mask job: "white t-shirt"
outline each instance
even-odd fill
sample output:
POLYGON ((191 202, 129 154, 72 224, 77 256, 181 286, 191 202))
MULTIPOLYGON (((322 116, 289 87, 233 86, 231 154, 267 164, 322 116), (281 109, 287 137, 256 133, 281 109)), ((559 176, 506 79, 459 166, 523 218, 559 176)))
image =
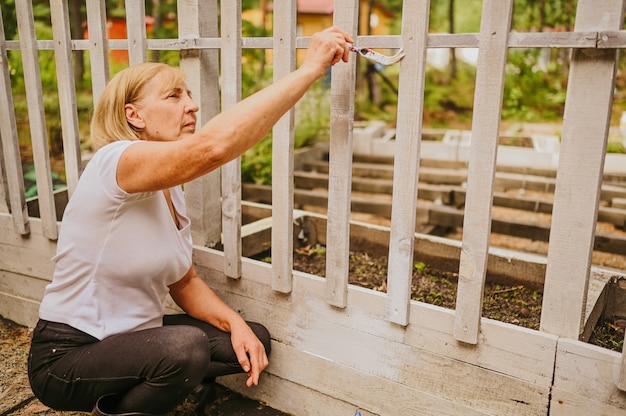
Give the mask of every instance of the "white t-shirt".
POLYGON ((40 318, 70 325, 99 339, 103 339, 114 334, 161 326, 169 286, 181 279, 192 265, 192 244, 189 220, 186 216, 184 197, 180 186, 170 189, 171 199, 178 216, 180 230, 176 226, 162 191, 130 194, 122 190, 117 183, 116 172, 121 153, 130 145, 142 145, 140 141, 120 141, 106 145, 96 153, 85 169, 65 211, 60 231, 56 255, 52 258, 56 265, 52 281, 46 288, 40 308, 40 318))

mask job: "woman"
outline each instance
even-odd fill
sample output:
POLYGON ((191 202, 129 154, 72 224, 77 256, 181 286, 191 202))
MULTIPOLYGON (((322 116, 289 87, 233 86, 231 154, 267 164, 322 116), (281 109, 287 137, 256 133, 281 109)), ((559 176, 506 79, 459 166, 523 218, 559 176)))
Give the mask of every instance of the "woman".
POLYGON ((52 282, 47 286, 40 308, 40 319, 34 331, 29 360, 29 379, 34 393, 43 403, 55 409, 87 411, 94 409, 94 414, 161 414, 172 410, 196 388, 218 376, 240 372, 248 373, 247 386, 256 385, 268 362, 270 335, 263 325, 246 322, 202 281, 193 269, 191 240, 181 185, 222 166, 256 144, 330 66, 349 57, 346 42, 353 42, 349 35, 336 27, 314 35, 302 67, 225 111, 200 128, 196 129, 196 107, 180 71, 162 64, 138 64, 119 73, 105 88, 93 116, 91 138, 98 150, 86 168, 64 214, 55 260, 56 266, 52 282), (165 300, 168 293, 186 314, 164 316, 165 300))

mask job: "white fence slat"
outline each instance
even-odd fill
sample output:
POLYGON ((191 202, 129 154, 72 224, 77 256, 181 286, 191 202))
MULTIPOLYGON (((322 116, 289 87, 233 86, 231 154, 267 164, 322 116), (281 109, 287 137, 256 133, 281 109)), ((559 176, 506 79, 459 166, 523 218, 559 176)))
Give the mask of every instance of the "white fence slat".
POLYGON ((390 321, 404 326, 408 324, 413 270, 414 236, 417 200, 420 152, 424 90, 426 70, 427 41, 429 22, 430 1, 412 0, 403 2, 402 36, 407 54, 400 63, 401 67, 398 90, 398 107, 393 186, 391 224, 387 285, 387 316, 390 321))
POLYGON ((625 341, 622 351, 620 367, 620 371, 616 385, 617 388, 623 391, 626 391, 626 343, 625 341))
POLYGON ((0 138, 1 144, 0 155, 2 159, 0 163, 4 168, 4 172, 0 166, 1 179, 0 186, 4 195, 0 195, 7 201, 16 231, 23 236, 30 232, 29 220, 27 210, 20 153, 14 108, 5 42, 4 27, 2 15, 0 10, 0 104, 7 111, 0 111, 0 138))
MULTIPOLYGON (((352 161, 354 110, 355 73, 357 56, 351 56, 349 64, 340 63, 332 67, 330 138, 329 155, 328 210, 326 260, 326 276, 327 300, 330 305, 343 308, 347 303, 347 290, 349 267, 350 202, 352 171, 352 161)), ((359 2, 355 0, 335 0, 334 24, 356 37, 358 27, 358 12, 359 2)))
MULTIPOLYGON (((554 200, 541 319, 541 330, 557 335, 577 339, 581 333, 584 322, 585 308, 603 169, 617 65, 617 50, 590 50, 573 50, 564 115, 564 120, 554 200)), ((623 24, 623 0, 582 0, 578 2, 575 30, 619 29, 623 24)))
POLYGON ((38 51, 36 47, 36 37, 34 25, 32 4, 28 2, 16 2, 16 12, 22 55, 25 83, 32 87, 26 89, 26 96, 28 107, 28 114, 34 163, 35 167, 40 216, 43 224, 43 234, 51 240, 56 240, 58 236, 56 213, 53 191, 47 133, 43 100, 38 51))
MULTIPOLYGON (((5 162, 3 152, 2 145, 0 145, 0 213, 11 213, 10 204, 9 194, 8 187, 8 183, 5 166, 5 162)), ((0 102, 4 104, 4 101, 0 100, 0 102)), ((1 138, 1 132, 0 134, 0 140, 1 138)))
POLYGON ((125 0, 126 18, 126 24, 128 47, 129 61, 130 65, 134 65, 147 61, 147 45, 146 34, 145 5, 144 1, 130 0, 125 0))
POLYGON ((102 92, 109 80, 110 75, 109 60, 109 44, 106 27, 107 27, 105 2, 100 0, 87 0, 86 5, 89 40, 89 56, 91 68, 93 101, 95 106, 96 105, 102 92))
POLYGON ((455 318, 454 336, 457 340, 472 344, 477 344, 482 308, 482 300, 486 275, 491 221, 491 210, 496 163, 505 70, 508 49, 507 42, 512 16, 513 0, 484 0, 482 11, 480 39, 472 131, 472 138, 468 171, 467 199, 465 205, 462 244, 455 318))
MULTIPOLYGON (((272 233, 271 238, 272 260, 272 288, 278 292, 288 293, 292 291, 293 247, 293 203, 294 182, 293 178, 294 160, 294 111, 290 110, 277 123, 273 129, 272 164, 272 233)), ((297 9, 295 0, 287 0, 274 5, 274 79, 275 81, 295 70, 296 54, 295 46, 297 9)))
MULTIPOLYGON (((241 234, 241 158, 239 157, 222 167, 222 216, 224 256, 225 262, 224 266, 225 274, 231 278, 237 279, 241 277, 241 257, 242 253, 241 234)), ((241 100, 241 39, 242 35, 241 12, 241 0, 235 0, 226 2, 220 2, 221 8, 221 50, 222 72, 222 106, 224 110, 231 107, 241 100)))
POLYGON ((60 110, 63 140, 63 148, 68 194, 70 198, 77 185, 82 168, 81 161, 81 152, 76 100, 75 78, 72 60, 71 37, 68 6, 65 0, 51 0, 50 5, 53 30, 53 36, 55 40, 55 57, 60 110))
MULTIPOLYGON (((220 170, 218 169, 185 185, 185 196, 187 208, 187 214, 191 220, 191 231, 194 244, 212 248, 221 241, 221 183, 220 170)), ((187 49, 180 52, 181 58, 180 67, 187 75, 187 84, 194 95, 194 99, 199 106, 199 110, 197 116, 198 126, 204 125, 219 112, 220 93, 219 88, 219 51, 215 49, 199 50, 187 49)), ((218 13, 217 0, 206 1, 190 0, 177 3, 179 20, 178 25, 180 37, 191 41, 204 37, 218 38, 218 13)))

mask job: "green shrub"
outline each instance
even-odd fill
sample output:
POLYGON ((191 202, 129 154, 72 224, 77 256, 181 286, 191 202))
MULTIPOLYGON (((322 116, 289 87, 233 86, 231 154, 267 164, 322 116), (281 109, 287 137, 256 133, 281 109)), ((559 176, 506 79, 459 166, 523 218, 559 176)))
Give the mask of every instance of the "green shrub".
POLYGON ((609 153, 616 153, 621 154, 625 153, 625 147, 623 143, 618 141, 609 141, 607 144, 606 152, 609 153))

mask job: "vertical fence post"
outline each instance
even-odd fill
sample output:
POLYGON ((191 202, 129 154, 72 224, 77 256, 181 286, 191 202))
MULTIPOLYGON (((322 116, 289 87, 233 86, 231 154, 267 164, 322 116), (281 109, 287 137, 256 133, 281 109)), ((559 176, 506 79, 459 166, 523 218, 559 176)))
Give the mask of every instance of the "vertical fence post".
POLYGON ((0 159, 1 190, 0 197, 4 192, 4 197, 10 210, 16 230, 21 236, 30 233, 30 228, 25 197, 23 177, 19 145, 11 86, 6 48, 6 41, 2 14, 0 10, 0 103, 7 111, 0 111, 0 136, 1 140, 0 159))
POLYGON ((145 12, 145 5, 144 1, 130 0, 125 0, 126 18, 126 25, 128 46, 129 62, 130 66, 137 64, 147 61, 146 17, 145 12))
MULTIPOLYGON (((617 50, 587 49, 574 49, 572 56, 564 115, 563 129, 556 183, 542 308, 540 329, 553 334, 575 339, 579 339, 584 323, 585 308, 604 164, 617 64, 617 50)), ((575 31, 619 30, 623 27, 624 15, 624 2, 620 0, 579 0, 577 9, 575 31)))
POLYGON ((106 28, 106 11, 105 2, 101 0, 87 0, 86 5, 88 27, 89 39, 89 51, 92 79, 92 89, 94 106, 96 104, 110 77, 109 60, 109 46, 106 28))
POLYGON ((482 310, 482 300, 486 275, 491 223, 491 210, 494 184, 505 71, 508 49, 508 40, 512 16, 513 0, 484 0, 482 11, 473 123, 468 175, 467 196, 465 205, 457 300, 455 315, 454 336, 457 340, 472 344, 477 344, 482 310))
MULTIPOLYGON (((272 261, 272 288, 283 293, 291 293, 292 285, 293 253, 293 209, 294 179, 293 175, 294 137, 294 113, 293 108, 279 120, 273 129, 272 164, 272 230, 271 239, 272 261)), ((274 4, 274 80, 276 81, 294 70, 296 58, 296 25, 297 11, 296 0, 285 0, 274 4)))
POLYGON ((80 132, 79 132, 76 99, 76 92, 74 72, 72 61, 72 52, 68 5, 65 0, 50 0, 51 18, 53 29, 55 57, 59 98, 59 103, 62 126, 64 162, 65 162, 66 181, 68 189, 68 197, 70 197, 77 185, 80 174, 82 170, 81 161, 80 132))
MULTIPOLYGON (((341 64, 333 66, 332 70, 329 162, 327 239, 326 262, 326 293, 329 304, 340 308, 346 307, 349 267, 350 207, 351 201, 352 155, 355 79, 356 57, 351 55, 349 64, 341 64)), ((356 37, 358 26, 358 0, 335 0, 334 24, 356 37)))
POLYGON ((430 1, 412 0, 403 2, 402 44, 407 54, 401 63, 398 92, 398 107, 392 202, 391 226, 389 250, 387 293, 387 315, 389 320, 400 325, 407 325, 409 320, 409 308, 411 296, 414 245, 422 121, 426 69, 427 41, 429 22, 430 1))
POLYGON ((36 177, 38 199, 44 236, 55 241, 58 237, 58 231, 51 173, 49 149, 43 100, 38 48, 34 25, 33 11, 31 2, 24 1, 15 3, 23 66, 25 84, 30 86, 26 91, 31 138, 36 177))
MULTIPOLYGON (((241 232, 241 158, 238 157, 222 167, 222 211, 224 254, 224 272, 228 277, 236 279, 241 277, 241 257, 242 253, 241 232)), ((222 68, 227 70, 222 70, 222 106, 224 110, 236 104, 241 98, 241 50, 242 46, 241 17, 241 0, 232 0, 225 2, 220 2, 221 8, 221 46, 222 68)))
MULTIPOLYGON (((185 196, 187 208, 187 214, 191 220, 191 231, 194 244, 209 247, 215 246, 221 240, 221 202, 219 197, 221 193, 221 185, 220 170, 217 169, 185 185, 185 196)), ((181 50, 181 68, 187 75, 187 84, 194 94, 194 98, 199 105, 198 118, 199 126, 204 125, 219 112, 219 51, 214 48, 204 50, 181 50)), ((179 34, 180 39, 208 37, 216 38, 218 34, 218 13, 217 0, 204 1, 190 0, 178 2, 179 34)))

